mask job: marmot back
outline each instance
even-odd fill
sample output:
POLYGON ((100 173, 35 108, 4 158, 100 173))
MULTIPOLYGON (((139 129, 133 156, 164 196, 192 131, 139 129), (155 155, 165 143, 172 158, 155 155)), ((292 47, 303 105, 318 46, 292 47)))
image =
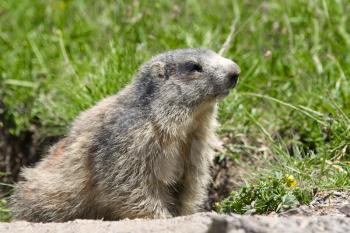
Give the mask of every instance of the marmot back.
POLYGON ((80 218, 115 220, 125 218, 161 218, 191 214, 199 210, 207 196, 207 187, 210 181, 209 167, 213 157, 213 149, 218 141, 215 134, 216 122, 216 102, 227 95, 236 84, 240 68, 233 62, 207 49, 181 49, 160 54, 141 66, 132 83, 115 95, 102 100, 95 106, 79 115, 73 123, 68 135, 51 148, 47 156, 34 167, 23 169, 22 176, 24 180, 16 184, 11 203, 16 218, 33 222, 64 221, 80 218))

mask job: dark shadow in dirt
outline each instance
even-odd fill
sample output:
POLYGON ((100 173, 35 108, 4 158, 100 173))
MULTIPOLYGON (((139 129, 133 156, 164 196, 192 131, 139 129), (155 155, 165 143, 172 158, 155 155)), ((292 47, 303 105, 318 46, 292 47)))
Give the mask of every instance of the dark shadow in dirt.
MULTIPOLYGON (((3 103, 0 100, 0 170, 2 174, 0 176, 0 182, 7 184, 12 184, 18 180, 20 169, 24 166, 31 166, 40 159, 42 154, 47 150, 48 146, 56 142, 60 138, 55 136, 44 138, 40 138, 37 126, 33 124, 30 130, 21 133, 17 136, 10 133, 10 129, 14 127, 14 121, 5 113, 6 109, 3 103)), ((10 186, 0 185, 0 197, 6 193, 10 190, 10 186)))
POLYGON ((214 162, 214 164, 211 169, 213 182, 211 184, 209 190, 209 196, 208 200, 205 204, 204 208, 208 211, 213 210, 215 207, 215 203, 219 201, 228 196, 231 191, 232 191, 232 187, 234 186, 233 181, 230 174, 230 170, 229 169, 233 167, 233 161, 227 157, 226 156, 222 158, 220 156, 216 156, 214 162))

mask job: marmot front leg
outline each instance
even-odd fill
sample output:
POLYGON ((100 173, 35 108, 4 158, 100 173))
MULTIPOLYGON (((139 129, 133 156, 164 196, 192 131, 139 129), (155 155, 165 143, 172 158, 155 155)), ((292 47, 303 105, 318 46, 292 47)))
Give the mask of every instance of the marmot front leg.
POLYGON ((137 211, 141 214, 140 215, 136 214, 136 218, 144 217, 152 219, 160 219, 173 217, 173 216, 167 208, 164 203, 161 203, 160 200, 152 199, 148 199, 141 203, 141 205, 144 205, 137 211), (149 213, 145 215, 144 214, 144 213, 149 213))
POLYGON ((156 219, 161 219, 174 217, 166 207, 162 206, 155 206, 153 214, 154 215, 150 217, 156 219))
POLYGON ((195 213, 199 211, 207 197, 207 187, 210 182, 209 165, 210 164, 203 160, 201 164, 191 165, 189 166, 184 175, 183 187, 182 191, 179 196, 179 205, 178 209, 179 215, 187 215, 195 213))
POLYGON ((131 218, 147 218, 151 219, 168 218, 173 217, 173 216, 168 208, 168 203, 171 197, 162 187, 158 187, 154 185, 150 184, 144 184, 145 187, 143 189, 135 190, 130 195, 128 200, 122 204, 123 206, 122 208, 118 207, 115 211, 117 215, 121 213, 131 218))
POLYGON ((168 203, 170 202, 171 198, 170 194, 169 194, 167 189, 161 186, 157 186, 149 185, 147 194, 146 198, 144 202, 144 206, 150 211, 150 218, 168 218, 173 217, 173 216, 168 208, 168 203))

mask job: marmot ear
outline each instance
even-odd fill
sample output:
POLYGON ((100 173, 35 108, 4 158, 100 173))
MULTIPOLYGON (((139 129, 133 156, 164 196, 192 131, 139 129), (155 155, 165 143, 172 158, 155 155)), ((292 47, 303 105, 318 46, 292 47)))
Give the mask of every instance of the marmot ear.
POLYGON ((152 77, 157 78, 165 78, 166 74, 165 63, 160 61, 159 61, 152 63, 150 67, 150 72, 152 77))

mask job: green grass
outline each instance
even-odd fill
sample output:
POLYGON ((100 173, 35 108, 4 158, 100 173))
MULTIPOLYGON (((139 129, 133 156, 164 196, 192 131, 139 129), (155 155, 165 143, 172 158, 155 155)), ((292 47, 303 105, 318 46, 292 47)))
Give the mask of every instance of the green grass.
POLYGON ((31 124, 39 124, 42 136, 63 134, 74 117, 81 111, 91 106, 101 98, 115 93, 129 81, 140 64, 159 52, 180 47, 208 47, 218 52, 227 37, 233 19, 237 22, 233 43, 225 56, 236 61, 243 70, 238 88, 220 105, 219 117, 221 122, 220 135, 229 135, 226 155, 234 159, 240 167, 248 156, 253 163, 244 167, 255 171, 245 178, 249 185, 259 185, 271 176, 277 173, 294 175, 301 190, 324 189, 350 189, 350 65, 350 2, 346 0, 298 0, 292 1, 282 0, 260 1, 239 0, 235 1, 159 1, 155 3, 150 1, 34 0, 6 0, 0 2, 0 95, 6 106, 6 118, 15 122, 12 133, 17 134, 30 129, 31 124))
MULTIPOLYGON (((8 207, 8 202, 6 198, 1 198, 0 196, 0 222, 5 221, 3 222, 7 222, 11 220, 12 219, 12 215, 10 210, 8 207)), ((0 182, 0 188, 4 187, 6 188, 10 188, 10 190, 13 188, 13 185, 8 184, 0 182)), ((10 195, 11 191, 9 191, 5 193, 4 192, 4 197, 6 197, 10 195)), ((0 177, 6 175, 0 171, 0 177)))
POLYGON ((12 218, 11 212, 10 211, 7 207, 7 203, 6 199, 0 199, 0 222, 9 222, 12 218))
POLYGON ((218 212, 225 213, 230 213, 232 212, 240 214, 263 214, 271 212, 281 212, 302 204, 308 204, 312 199, 313 193, 309 190, 298 188, 298 183, 293 176, 287 174, 283 175, 282 173, 277 172, 273 175, 261 180, 255 184, 246 184, 237 191, 232 191, 229 197, 220 202, 216 203, 216 208, 218 212))

